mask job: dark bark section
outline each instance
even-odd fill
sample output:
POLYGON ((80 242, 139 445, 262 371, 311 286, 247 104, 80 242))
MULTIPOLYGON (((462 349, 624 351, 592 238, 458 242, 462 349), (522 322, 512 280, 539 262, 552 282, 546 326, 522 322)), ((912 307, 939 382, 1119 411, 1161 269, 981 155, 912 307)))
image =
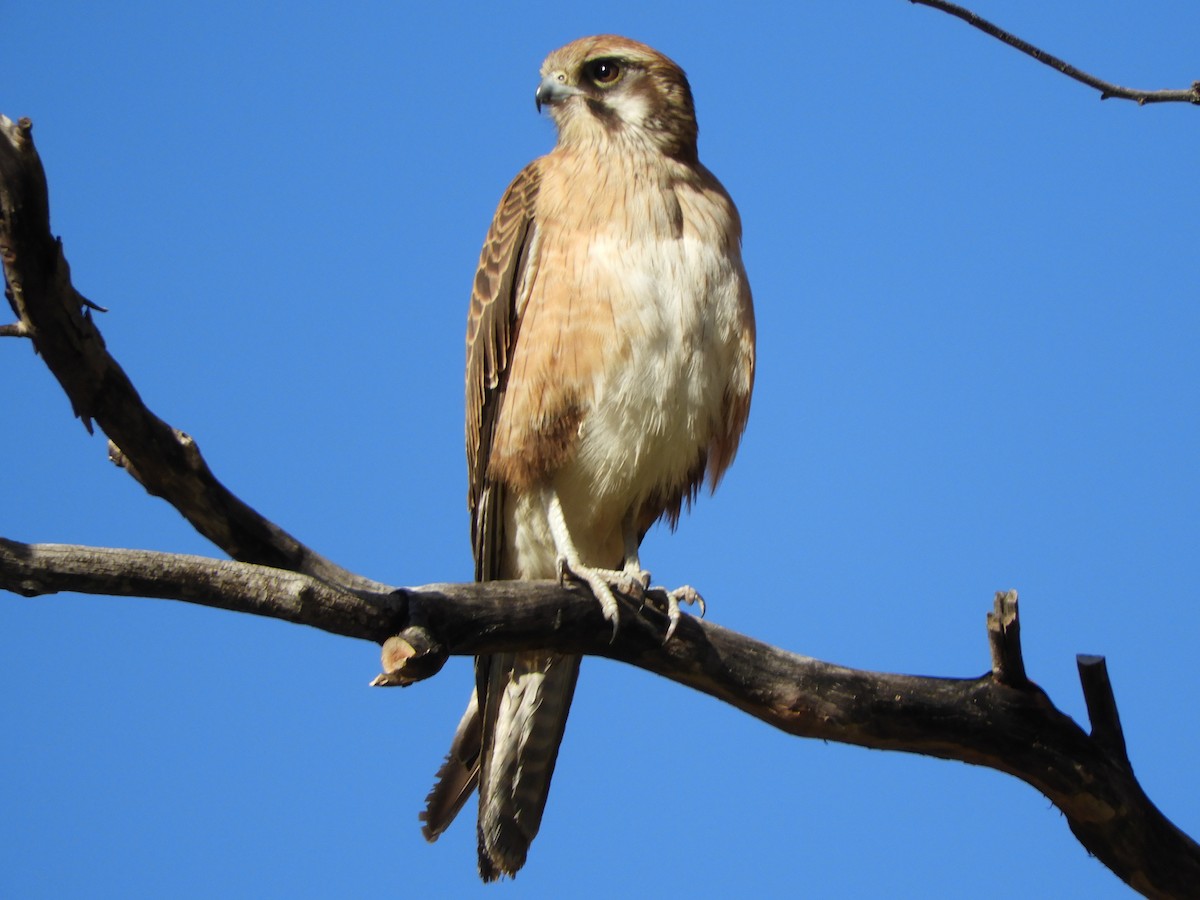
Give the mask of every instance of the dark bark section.
POLYGON ((1081 657, 1079 664, 1093 730, 1090 735, 1056 707, 1039 687, 1023 677, 1001 680, 1000 673, 1021 670, 1015 593, 998 595, 994 614, 1010 624, 1003 653, 993 652, 993 670, 975 678, 937 678, 855 670, 795 654, 686 615, 666 645, 665 598, 653 592, 641 607, 623 596, 616 638, 587 589, 548 582, 501 582, 431 585, 369 594, 338 591, 309 576, 261 566, 160 553, 55 545, 26 545, 0 539, 0 588, 29 596, 63 591, 161 597, 273 617, 383 644, 385 671, 376 684, 405 686, 435 674, 449 655, 474 655, 535 647, 607 657, 630 664, 712 696, 793 735, 964 761, 1008 773, 1035 787, 1060 809, 1082 845, 1129 885, 1151 897, 1185 897, 1200 894, 1200 847, 1164 817, 1140 788, 1125 752, 1114 702, 1101 657, 1081 657))
POLYGON ((234 559, 302 572, 347 588, 371 590, 379 586, 338 566, 319 555, 249 507, 215 478, 191 437, 164 422, 147 409, 126 374, 109 353, 91 312, 99 308, 74 289, 61 242, 51 234, 47 180, 32 139, 32 125, 27 118, 15 123, 0 116, 0 252, 6 276, 6 296, 19 321, 5 328, 2 335, 28 338, 65 391, 75 412, 90 432, 94 421, 110 439, 112 460, 123 466, 152 494, 172 504, 202 534, 234 559))
MULTIPOLYGON (((1027 678, 1021 655, 1015 594, 999 595, 987 625, 993 670, 975 679, 933 678, 852 670, 782 650, 687 616, 665 644, 667 620, 660 605, 623 601, 616 637, 586 589, 549 583, 500 582, 393 589, 348 571, 315 553, 233 495, 214 477, 191 438, 152 415, 107 349, 91 314, 100 309, 74 290, 60 242, 51 235, 47 183, 26 119, 16 124, 0 115, 0 247, 8 299, 18 321, 0 327, 0 337, 30 338, 90 432, 93 421, 109 436, 111 456, 153 494, 162 497, 236 562, 153 552, 0 541, 0 589, 30 597, 62 591, 172 599, 276 618, 382 644, 385 671, 375 683, 402 686, 434 675, 448 656, 537 648, 604 656, 623 661, 708 694, 793 735, 953 759, 1001 770, 1033 785, 1061 810, 1081 844, 1133 888, 1152 897, 1200 896, 1200 847, 1165 818, 1141 790, 1131 767, 1103 657, 1079 657, 1078 664, 1093 731, 1086 733, 1027 678)), ((1171 100, 1200 101, 1200 88, 1173 92, 1133 92, 1084 75, 950 3, 914 0, 949 12, 1110 96, 1149 102, 1171 100)))

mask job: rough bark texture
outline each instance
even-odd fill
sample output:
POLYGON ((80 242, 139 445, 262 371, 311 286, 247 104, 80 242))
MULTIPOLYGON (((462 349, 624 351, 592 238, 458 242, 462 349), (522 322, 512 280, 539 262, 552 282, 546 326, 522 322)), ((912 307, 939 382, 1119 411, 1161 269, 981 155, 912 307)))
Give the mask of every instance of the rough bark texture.
MULTIPOLYGON (((0 588, 29 596, 65 591, 168 598, 270 616, 383 645, 384 670, 377 685, 406 685, 437 674, 448 655, 474 655, 537 647, 601 656, 625 662, 708 694, 793 735, 964 761, 1009 773, 1038 789, 1061 810, 1082 845, 1136 890, 1155 898, 1196 896, 1200 882, 1200 847, 1162 815, 1140 788, 1126 754, 1115 705, 1101 657, 1080 657, 1080 671, 1093 727, 1090 735, 1059 710, 1035 683, 999 673, 1023 671, 1019 643, 1009 639, 1002 654, 993 653, 993 670, 973 679, 935 678, 854 670, 792 653, 692 617, 684 617, 671 641, 663 643, 667 622, 660 596, 640 608, 624 597, 617 638, 586 589, 547 582, 502 582, 430 585, 375 593, 338 591, 313 578, 268 567, 171 554, 57 545, 26 545, 0 539, 0 588)), ((1016 596, 999 593, 989 618, 1017 622, 1016 596)))
POLYGON ((540 648, 619 659, 715 697, 793 735, 959 760, 1004 771, 1034 786, 1059 808, 1082 845, 1136 890, 1153 897, 1200 896, 1200 847, 1167 820, 1142 791, 1132 771, 1102 657, 1078 658, 1092 729, 1088 735, 1026 677, 1021 655, 1015 593, 999 594, 987 621, 992 671, 973 679, 946 679, 857 671, 798 655, 686 616, 665 645, 666 616, 658 604, 635 606, 625 597, 616 638, 589 592, 548 582, 497 582, 394 589, 344 569, 315 553, 239 500, 211 473, 191 438, 152 415, 107 349, 91 314, 97 308, 74 290, 61 244, 51 235, 47 186, 28 120, 15 123, 0 115, 0 250, 14 323, 0 326, 0 337, 29 338, 90 430, 95 422, 110 437, 112 458, 151 492, 167 501, 234 561, 130 550, 0 541, 0 589, 30 597, 62 591, 166 598, 278 618, 383 645, 384 671, 375 683, 402 686, 434 675, 448 656, 540 648))
POLYGON ((5 335, 28 338, 67 394, 74 411, 90 432, 95 422, 110 439, 110 456, 154 495, 167 500, 202 534, 234 559, 303 572, 349 588, 373 589, 379 586, 324 559, 232 494, 211 472, 192 437, 168 425, 147 409, 124 371, 109 353, 91 312, 100 309, 74 290, 61 242, 51 234, 47 180, 32 140, 32 124, 27 118, 15 123, 0 115, 0 251, 6 275, 6 296, 19 322, 5 330, 5 335))

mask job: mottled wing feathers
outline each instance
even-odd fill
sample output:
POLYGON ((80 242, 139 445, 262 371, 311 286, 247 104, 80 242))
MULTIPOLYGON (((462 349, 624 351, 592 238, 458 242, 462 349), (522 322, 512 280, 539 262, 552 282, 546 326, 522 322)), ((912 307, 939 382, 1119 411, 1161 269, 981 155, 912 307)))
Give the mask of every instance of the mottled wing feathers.
MULTIPOLYGON (((692 96, 682 69, 655 50, 625 38, 603 35, 574 42, 549 55, 536 98, 552 114, 559 134, 556 150, 526 167, 509 186, 496 211, 481 254, 468 313, 465 425, 476 580, 553 578, 563 557, 597 577, 594 567, 637 564, 634 541, 660 516, 672 523, 706 479, 714 486, 734 456, 747 416, 754 369, 754 329, 750 295, 740 257, 740 224, 731 199, 698 160, 692 96)), ((529 650, 476 658, 476 690, 422 815, 425 837, 435 840, 478 788, 479 872, 486 881, 517 872, 540 825, 579 670, 579 657, 529 650)))
MULTIPOLYGON (((472 291, 468 320, 466 382, 466 443, 469 483, 468 503, 472 519, 472 538, 476 581, 498 579, 503 552, 503 486, 486 478, 494 429, 503 397, 521 312, 521 293, 530 281, 536 230, 533 215, 540 178, 536 160, 519 173, 504 194, 485 239, 472 291)), ((485 693, 482 682, 460 723, 449 752, 426 799, 426 808, 420 817, 424 836, 432 842, 446 829, 478 785, 481 738, 481 718, 477 694, 485 693)), ((486 657, 477 663, 482 678, 490 668, 486 657)))
POLYGON ((515 344, 521 310, 520 294, 531 280, 536 238, 534 207, 540 180, 537 160, 522 170, 510 185, 500 203, 484 243, 471 296, 467 334, 466 401, 466 446, 469 482, 469 506, 473 521, 472 535, 477 581, 498 577, 498 556, 503 545, 498 531, 502 504, 498 489, 489 490, 487 475, 493 433, 503 396, 512 349, 515 344))

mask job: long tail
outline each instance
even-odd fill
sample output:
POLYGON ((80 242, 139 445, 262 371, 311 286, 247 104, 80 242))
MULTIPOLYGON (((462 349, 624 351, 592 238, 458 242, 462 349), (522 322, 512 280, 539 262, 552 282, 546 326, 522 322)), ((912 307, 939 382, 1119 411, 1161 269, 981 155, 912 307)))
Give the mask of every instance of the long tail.
POLYGON ((580 667, 580 657, 535 651, 492 656, 483 715, 478 831, 480 876, 488 882, 504 874, 511 876, 524 864, 528 849, 539 828, 580 667))
POLYGON ((477 692, 473 690, 466 710, 457 728, 447 757, 438 771, 432 788, 426 798, 426 809, 419 814, 423 836, 430 842, 436 841, 454 819, 478 785, 479 759, 481 744, 481 719, 477 697, 477 692))
POLYGON ((478 687, 458 728, 449 754, 425 803, 423 834, 432 842, 444 831, 476 786, 480 787, 478 828, 480 873, 485 882, 516 873, 525 862, 528 849, 539 828, 580 667, 580 657, 533 651, 513 654, 497 654, 479 660, 478 687), (483 694, 482 711, 475 698, 483 694))

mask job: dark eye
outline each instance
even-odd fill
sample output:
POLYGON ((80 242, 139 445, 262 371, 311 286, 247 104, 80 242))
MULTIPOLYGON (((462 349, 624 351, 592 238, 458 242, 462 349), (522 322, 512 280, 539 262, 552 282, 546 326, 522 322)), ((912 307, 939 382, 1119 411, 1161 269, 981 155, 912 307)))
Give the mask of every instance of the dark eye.
POLYGON ((587 63, 586 73, 593 82, 599 85, 611 85, 618 81, 622 73, 621 67, 617 60, 611 59, 598 59, 587 63))

